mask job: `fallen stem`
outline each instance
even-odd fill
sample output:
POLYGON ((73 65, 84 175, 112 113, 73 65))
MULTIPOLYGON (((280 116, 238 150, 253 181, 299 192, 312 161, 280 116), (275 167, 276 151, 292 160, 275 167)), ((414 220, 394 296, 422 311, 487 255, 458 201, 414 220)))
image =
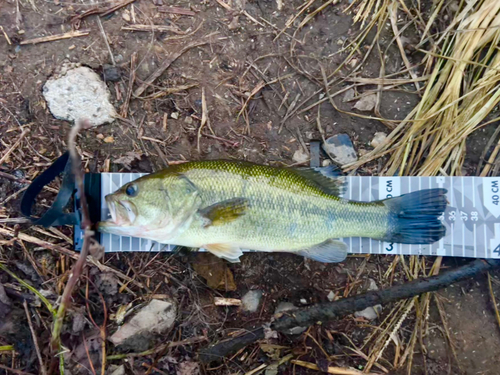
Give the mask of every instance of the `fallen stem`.
MULTIPOLYGON (((500 260, 488 260, 478 259, 463 266, 443 273, 439 275, 415 280, 411 282, 378 291, 371 291, 364 294, 342 299, 334 302, 318 304, 305 308, 300 308, 286 313, 268 325, 271 329, 281 332, 285 332, 291 328, 299 326, 303 327, 310 326, 318 322, 326 322, 378 304, 384 305, 392 302, 413 297, 422 294, 438 290, 460 281, 471 278, 478 274, 493 268, 500 266, 500 260)), ((248 333, 230 340, 224 341, 199 351, 200 360, 204 362, 210 362, 215 361, 235 352, 252 343, 265 337, 265 330, 263 326, 248 333)))

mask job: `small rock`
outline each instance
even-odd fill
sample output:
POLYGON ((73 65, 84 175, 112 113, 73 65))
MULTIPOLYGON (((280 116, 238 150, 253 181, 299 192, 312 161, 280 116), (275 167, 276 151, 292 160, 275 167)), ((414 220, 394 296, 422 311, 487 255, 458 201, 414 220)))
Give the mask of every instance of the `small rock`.
POLYGON ((294 154, 292 159, 297 163, 306 163, 309 159, 309 155, 302 150, 302 148, 299 148, 294 154))
POLYGON ((200 368, 198 363, 190 361, 184 361, 180 363, 179 364, 176 373, 176 375, 198 375, 200 372, 200 368))
POLYGON ((193 118, 191 116, 187 116, 186 118, 185 116, 184 122, 189 125, 191 125, 193 122, 193 118))
POLYGON ((371 321, 377 318, 378 317, 377 313, 373 307, 369 307, 361 311, 355 312, 354 315, 356 317, 361 317, 371 321))
POLYGON ((68 66, 62 66, 60 75, 55 75, 48 80, 43 87, 43 95, 50 111, 57 119, 65 120, 73 122, 80 119, 88 119, 91 125, 96 126, 114 121, 117 114, 113 106, 110 101, 110 93, 106 85, 94 71, 87 67, 79 67, 68 69, 68 66))
POLYGON ((333 302, 335 298, 335 295, 333 291, 330 291, 327 296, 327 299, 331 302, 333 302))
POLYGON ((300 303, 303 304, 307 304, 308 303, 306 299, 302 298, 301 300, 300 298, 300 303))
POLYGON ((109 295, 111 296, 117 294, 118 290, 118 281, 113 273, 103 273, 99 274, 96 284, 100 291, 105 295, 109 295))
POLYGON ((119 81, 121 78, 121 72, 119 68, 115 66, 107 64, 103 64, 103 77, 104 81, 108 81, 115 82, 119 81))
POLYGON ((322 167, 326 167, 331 165, 331 161, 332 160, 326 159, 322 161, 322 167))
POLYGON ((362 111, 369 111, 373 110, 376 104, 377 99, 377 95, 375 94, 369 94, 371 95, 363 96, 354 106, 354 108, 359 110, 362 111))
POLYGON ((126 10, 124 10, 122 14, 122 17, 125 21, 130 22, 131 20, 131 18, 130 11, 126 10))
POLYGON ((288 302, 280 302, 276 308, 274 313, 275 315, 280 313, 296 309, 298 308, 292 303, 288 302))
POLYGON ((119 346, 124 350, 144 351, 154 345, 153 340, 156 335, 160 335, 170 329, 175 322, 176 314, 176 307, 173 301, 152 300, 149 304, 142 308, 130 321, 126 323, 116 332, 109 338, 114 345, 119 346))
MULTIPOLYGON (((356 312, 353 314, 357 317, 362 317, 370 321, 375 319, 379 316, 382 311, 382 306, 379 304, 372 307, 369 307, 361 311, 356 312)), ((368 279, 369 282, 368 291, 374 291, 379 290, 379 289, 374 279, 368 279)))
POLYGON ((85 318, 82 312, 78 311, 73 314, 72 331, 72 333, 76 335, 83 331, 85 327, 85 318))
POLYGON ((114 365, 110 365, 107 372, 110 375, 125 375, 125 369, 124 365, 118 365, 120 366, 114 365))
POLYGON ((102 140, 106 143, 114 143, 114 138, 113 136, 109 136, 105 138, 102 140))
POLYGON ((328 138, 322 146, 325 152, 331 157, 333 161, 342 166, 342 165, 357 161, 358 159, 351 140, 347 134, 339 134, 328 138))
POLYGON ((370 143, 371 146, 375 148, 385 143, 387 138, 387 134, 383 132, 376 132, 374 136, 374 137, 370 143))
POLYGON ((243 311, 252 313, 257 311, 258 308, 263 294, 262 291, 258 290, 251 290, 246 293, 241 299, 243 311))
POLYGON ((171 114, 171 118, 176 119, 180 118, 179 117, 179 112, 174 112, 172 113, 171 114))
POLYGON ((291 335, 298 335, 302 333, 307 330, 307 327, 306 327, 296 326, 298 327, 294 327, 286 331, 285 332, 291 335))
POLYGON ((355 98, 355 93, 354 89, 350 88, 352 89, 347 90, 344 95, 343 100, 343 102, 348 102, 355 98))

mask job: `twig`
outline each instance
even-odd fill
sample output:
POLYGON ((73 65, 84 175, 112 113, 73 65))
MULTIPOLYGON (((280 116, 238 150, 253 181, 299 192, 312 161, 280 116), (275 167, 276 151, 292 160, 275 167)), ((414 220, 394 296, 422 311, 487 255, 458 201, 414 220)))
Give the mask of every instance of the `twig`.
POLYGON ((102 17, 104 17, 114 12, 119 9, 128 5, 136 1, 134 0, 127 0, 119 4, 111 6, 103 10, 103 12, 99 15, 102 17))
POLYGON ((178 51, 171 54, 165 59, 163 61, 155 72, 154 72, 135 90, 134 95, 135 97, 139 97, 164 71, 178 58, 190 49, 204 45, 210 42, 208 38, 215 34, 209 34, 202 40, 190 43, 178 51))
MULTIPOLYGON (((374 373, 367 373, 352 369, 339 367, 329 366, 328 366, 326 371, 328 374, 343 375, 374 375, 374 373)), ((320 368, 317 365, 312 363, 299 360, 291 360, 291 363, 304 367, 314 370, 318 370, 319 372, 320 368)))
POLYGON ((123 118, 127 117, 129 105, 132 93, 136 75, 136 70, 137 52, 133 52, 131 56, 130 68, 130 72, 127 93, 124 102, 122 105, 121 109, 120 114, 123 118))
POLYGON ((25 40, 20 43, 21 45, 34 44, 49 42, 66 39, 70 39, 76 37, 80 37, 89 35, 90 30, 84 30, 80 31, 76 30, 78 31, 72 31, 62 34, 53 35, 42 37, 25 40))
POLYGON ((110 60, 111 60, 113 66, 117 65, 116 64, 109 42, 108 38, 106 34, 103 26, 100 17, 97 17, 97 22, 98 26, 103 38, 107 49, 110 56, 110 60))
POLYGON ((491 277, 490 273, 488 271, 488 281, 489 289, 493 306, 494 308, 495 314, 499 328, 500 326, 500 315, 493 290, 492 286, 491 277))
POLYGON ((178 28, 173 26, 159 25, 137 24, 133 24, 135 25, 124 26, 120 29, 128 31, 151 32, 171 32, 180 35, 185 35, 186 33, 178 28))
POLYGON ((15 369, 11 368, 8 367, 1 364, 0 365, 0 369, 5 370, 5 371, 20 375, 33 375, 35 374, 30 373, 15 369))
POLYGON ((202 130, 204 126, 208 121, 208 111, 206 103, 205 90, 204 86, 203 88, 202 86, 202 117, 199 129, 198 128, 197 141, 197 149, 199 153, 201 152, 200 145, 200 141, 202 133, 202 130))
POLYGON ((161 13, 169 13, 182 15, 191 16, 195 16, 196 14, 195 12, 189 9, 171 6, 160 6, 156 9, 161 13))
POLYGON ((29 131, 25 129, 21 134, 17 140, 9 149, 0 159, 0 165, 2 165, 2 164, 8 157, 17 147, 21 142, 29 131))
POLYGON ((42 375, 46 375, 46 370, 40 350, 38 342, 36 333, 33 326, 30 314, 26 300, 25 301, 24 299, 23 304, 26 314, 28 322, 32 336, 33 341, 35 346, 35 350, 39 361, 40 369, 42 375))
POLYGON ((11 41, 9 37, 2 26, 0 26, 0 30, 1 30, 6 40, 9 45, 12 45, 11 41))
MULTIPOLYGON (((466 265, 432 277, 418 279, 408 283, 378 291, 373 291, 329 303, 316 304, 307 308, 299 308, 283 315, 270 324, 271 329, 281 332, 285 332, 292 327, 301 326, 309 326, 318 322, 326 322, 351 313, 362 310, 370 306, 381 305, 396 301, 413 297, 425 293, 441 289, 459 281, 471 278, 480 273, 500 265, 500 261, 478 259, 466 265)), ((265 331, 262 327, 231 340, 221 342, 201 351, 199 355, 202 362, 211 362, 219 359, 265 337, 265 331)))
POLYGON ((52 330, 51 345, 53 353, 53 360, 51 364, 51 374, 55 368, 56 360, 59 356, 59 361, 61 373, 64 373, 63 355, 55 355, 58 351, 61 345, 60 336, 64 318, 67 309, 71 302, 71 296, 75 286, 79 279, 86 261, 90 246, 93 234, 91 230, 91 222, 84 187, 84 173, 81 164, 81 159, 78 154, 75 142, 77 136, 81 129, 85 129, 91 127, 87 120, 79 120, 71 130, 68 142, 68 146, 72 165, 72 173, 74 174, 76 187, 80 198, 80 204, 82 215, 81 228, 84 232, 84 237, 81 251, 77 261, 70 274, 61 298, 61 303, 56 314, 52 330))
POLYGON ((197 337, 192 337, 184 340, 175 342, 171 342, 149 350, 143 352, 135 353, 130 353, 118 354, 107 356, 107 361, 114 360, 118 360, 130 357, 141 357, 146 356, 164 351, 166 349, 179 346, 186 345, 190 345, 208 340, 206 336, 195 336, 197 337))

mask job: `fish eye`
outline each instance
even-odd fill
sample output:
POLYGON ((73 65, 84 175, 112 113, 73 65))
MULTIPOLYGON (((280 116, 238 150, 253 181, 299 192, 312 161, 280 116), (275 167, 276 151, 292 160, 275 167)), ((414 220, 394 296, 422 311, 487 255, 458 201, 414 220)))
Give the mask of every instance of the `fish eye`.
POLYGON ((132 184, 128 185, 125 191, 127 195, 127 196, 131 197, 135 197, 138 193, 138 186, 135 184, 132 184))

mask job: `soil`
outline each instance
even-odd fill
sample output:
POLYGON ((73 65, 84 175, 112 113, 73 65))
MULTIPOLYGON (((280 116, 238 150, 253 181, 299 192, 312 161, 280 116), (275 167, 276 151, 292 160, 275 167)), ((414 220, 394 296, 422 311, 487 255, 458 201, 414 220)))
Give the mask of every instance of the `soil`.
MULTIPOLYGON (((30 132, 3 162, 0 171, 31 180, 66 150, 66 141, 71 124, 52 117, 41 94, 44 82, 66 61, 82 64, 95 70, 106 80, 116 109, 123 107, 131 77, 135 75, 134 90, 161 65, 166 56, 206 37, 207 44, 187 50, 137 98, 133 97, 123 119, 83 132, 78 142, 88 172, 122 171, 153 172, 178 161, 208 159, 234 159, 279 165, 301 165, 292 157, 297 150, 307 148, 310 141, 323 139, 316 123, 318 118, 326 137, 347 132, 360 155, 371 149, 370 142, 376 132, 390 132, 381 122, 345 113, 373 114, 352 109, 357 99, 345 103, 343 93, 333 99, 340 112, 328 102, 286 118, 300 104, 301 110, 321 99, 320 90, 324 89, 321 68, 329 77, 348 55, 342 49, 356 36, 360 26, 353 23, 346 0, 327 7, 296 33, 297 21, 280 36, 276 36, 303 3, 295 0, 284 3, 281 11, 275 1, 231 1, 229 11, 216 1, 138 0, 100 19, 103 32, 95 15, 72 24, 71 17, 98 6, 103 7, 110 4, 85 2, 2 0, 0 6, 0 79, 0 156, 5 155, 21 134, 20 127, 30 132), (74 27, 90 32, 87 36, 20 46, 21 41, 68 32, 74 27), (174 26, 186 33, 180 35, 169 32, 135 32, 122 29, 131 24, 174 26), (194 17, 161 11, 171 6, 192 10, 194 17), (205 95, 209 121, 199 133, 205 95), (131 152, 135 153, 130 164, 114 162, 131 152), (130 70, 132 54, 138 55, 135 71, 130 70)), ((279 303, 287 300, 299 307, 326 301, 331 290, 341 296, 348 287, 353 294, 365 290, 370 277, 381 287, 390 285, 384 275, 394 258, 374 255, 369 259, 354 257, 339 265, 327 265, 307 261, 291 254, 245 254, 240 264, 230 265, 236 287, 235 292, 216 291, 191 269, 197 254, 173 257, 169 254, 108 254, 103 262, 125 273, 134 273, 151 294, 172 296, 180 302, 180 328, 168 338, 173 341, 205 333, 214 342, 237 330, 253 328, 270 319, 279 303), (236 308, 213 307, 212 295, 240 298, 252 288, 265 292, 258 312, 249 315, 236 308)), ((485 277, 455 285, 438 293, 443 304, 454 353, 444 332, 442 320, 433 302, 429 312, 429 330, 424 340, 426 353, 418 346, 410 372, 406 368, 392 369, 395 349, 390 343, 381 363, 393 374, 497 374, 499 366, 500 329, 496 321, 485 277)), ((336 358, 335 365, 362 368, 367 362, 345 350, 350 341, 359 346, 371 331, 364 322, 351 317, 311 329, 306 336, 281 337, 279 343, 292 348, 299 358, 311 362, 328 354, 336 358)), ((20 301, 30 293, 7 287, 13 310, 0 326, 0 346, 10 344, 16 336, 22 338, 15 361, 0 352, 0 363, 7 366, 15 365, 35 373, 38 365, 20 301)), ((30 267, 34 261, 44 278, 32 281, 36 288, 46 288, 69 269, 69 258, 26 244, 0 244, 0 260, 14 267, 21 260, 30 267), (24 251, 34 251, 32 260, 24 251)), ((380 113, 387 119, 401 120, 420 100, 411 84, 402 90, 383 92, 380 113)), ((270 360, 257 346, 220 367, 202 369, 207 374, 245 373, 270 360)), ((4 217, 19 217, 19 200, 26 185, 0 176, 0 211, 4 217)), ((495 127, 491 124, 469 136, 464 172, 473 175, 495 127)), ((67 326, 62 340, 71 349, 74 362, 89 363, 82 341, 100 336, 89 323, 85 339, 67 326)), ((379 38, 388 74, 398 71, 403 65, 397 46, 391 44, 390 25, 379 38)), ((110 314, 116 314, 118 307, 145 297, 145 288, 137 295, 102 291, 110 314)), ((180 371, 175 361, 193 361, 194 351, 181 347, 162 359, 163 372, 180 371)), ((369 79, 379 75, 380 61, 373 52, 357 74, 369 79)), ((335 73, 335 90, 345 89, 350 84, 341 80, 354 67, 348 64, 335 73)), ((49 328, 40 316, 36 321, 41 346, 48 346, 49 328)), ((288 364, 280 367, 282 374, 310 374, 317 372, 288 364)), ((97 320, 102 324, 101 300, 95 295, 88 297, 97 320)), ((382 165, 381 159, 356 171, 360 174, 378 174, 382 165)), ((17 229, 54 242, 54 237, 23 224, 17 229)), ((401 328, 401 338, 409 338, 415 318, 410 316, 401 328)), ((409 45, 418 43, 420 38, 411 27, 404 33, 409 45)), ((84 286, 71 313, 72 319, 84 304, 84 286)), ((374 35, 370 35, 354 58, 359 63, 374 35)), ((125 363, 128 371, 145 371, 139 362, 125 363)), ((87 366, 74 366, 74 373, 90 373, 87 366)), ((0 272, 0 282, 10 285, 14 280, 0 272)), ((379 324, 392 307, 386 306, 374 325, 379 324)), ((393 283, 405 282, 400 266, 393 283)), ((39 205, 47 206, 51 196, 47 191, 39 205)), ((431 8, 430 2, 421 2, 424 16, 431 8)), ((445 266, 456 266, 460 260, 446 259, 445 266)), ((357 95, 375 86, 359 86, 357 95)), ((71 237, 70 228, 62 228, 62 234, 71 237)), ((421 55, 409 54, 411 61, 418 61, 421 55)), ((51 291, 61 294, 61 283, 51 291)), ((93 355, 99 351, 99 345, 90 348, 93 355)), ((15 271, 29 277, 19 266, 15 271)), ((308 13, 320 5, 313 4, 308 13)))

